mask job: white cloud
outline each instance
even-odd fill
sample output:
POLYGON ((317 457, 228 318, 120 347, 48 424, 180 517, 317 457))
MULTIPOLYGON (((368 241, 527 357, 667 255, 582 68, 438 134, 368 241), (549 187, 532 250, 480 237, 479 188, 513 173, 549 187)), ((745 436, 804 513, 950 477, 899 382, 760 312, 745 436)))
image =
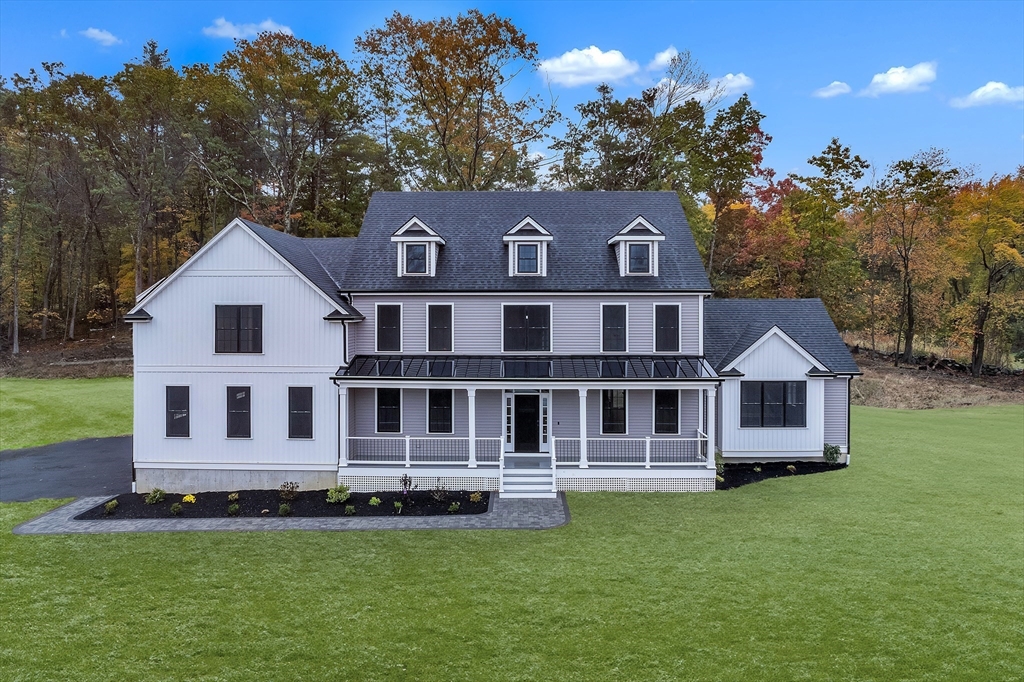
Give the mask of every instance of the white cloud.
POLYGON ((122 40, 118 38, 110 32, 106 30, 91 27, 78 33, 83 36, 100 44, 107 47, 122 43, 122 40))
POLYGON ((928 89, 928 84, 936 80, 936 62, 923 62, 908 68, 903 66, 891 68, 884 73, 875 74, 867 87, 858 94, 862 96, 876 97, 883 94, 914 92, 920 92, 928 89))
POLYGON ((983 105, 1024 103, 1024 86, 1010 87, 1001 82, 991 81, 975 90, 965 97, 951 99, 951 105, 957 108, 965 108, 983 105))
POLYGON ((253 23, 236 24, 221 17, 214 20, 213 24, 202 29, 204 34, 211 37, 238 39, 242 39, 254 37, 263 32, 282 33, 288 35, 294 35, 289 26, 279 24, 269 18, 257 24, 253 23))
POLYGON ((647 70, 652 71, 666 68, 670 64, 671 60, 679 54, 677 49, 671 45, 663 51, 657 53, 652 61, 647 66, 647 70))
POLYGON ((814 97, 821 98, 829 98, 845 94, 851 92, 851 88, 847 83, 839 81, 834 81, 827 86, 817 89, 812 93, 814 97))
POLYGON ((701 93, 697 96, 698 100, 707 102, 712 96, 716 94, 724 98, 747 91, 754 86, 754 80, 741 72, 737 74, 729 73, 721 77, 711 79, 709 83, 709 89, 701 93))
POLYGON ((561 56, 541 61, 539 69, 549 81, 570 87, 597 83, 618 81, 634 74, 640 69, 636 62, 629 60, 618 50, 611 50, 604 52, 595 45, 582 50, 574 48, 561 56))

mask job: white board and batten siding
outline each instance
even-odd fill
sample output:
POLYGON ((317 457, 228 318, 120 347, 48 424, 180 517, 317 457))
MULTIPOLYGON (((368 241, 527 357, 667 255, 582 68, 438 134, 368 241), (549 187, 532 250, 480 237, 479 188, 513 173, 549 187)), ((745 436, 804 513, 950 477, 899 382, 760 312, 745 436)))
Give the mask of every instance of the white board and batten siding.
POLYGON ((720 441, 723 456, 727 458, 764 460, 781 459, 808 459, 821 457, 824 443, 824 379, 806 376, 812 365, 777 334, 769 337, 738 363, 735 368, 744 374, 742 378, 724 379, 721 390, 721 401, 718 412, 721 424, 720 441), (806 427, 752 428, 740 428, 741 398, 741 381, 806 381, 806 427))
POLYGON ((654 304, 680 304, 680 354, 697 355, 700 349, 700 297, 696 295, 665 296, 556 294, 529 296, 504 295, 440 294, 408 296, 396 294, 355 294, 352 304, 367 317, 364 321, 351 325, 351 355, 375 355, 376 304, 402 304, 403 353, 410 354, 426 354, 426 317, 428 304, 453 304, 454 354, 496 355, 502 353, 502 304, 541 305, 551 303, 552 355, 601 354, 601 303, 625 303, 628 307, 628 353, 633 354, 653 353, 654 304))
POLYGON ((203 253, 163 289, 142 304, 153 320, 135 325, 134 457, 136 469, 242 469, 254 471, 337 471, 337 390, 329 379, 341 363, 344 351, 344 325, 322 320, 334 308, 252 235, 236 226, 211 249, 203 253), (215 306, 220 304, 263 306, 263 352, 256 354, 215 353, 215 306), (288 386, 313 386, 313 439, 288 439, 288 386), (227 386, 251 386, 252 439, 228 439, 226 435, 227 386), (189 385, 190 438, 165 438, 165 386, 189 385))

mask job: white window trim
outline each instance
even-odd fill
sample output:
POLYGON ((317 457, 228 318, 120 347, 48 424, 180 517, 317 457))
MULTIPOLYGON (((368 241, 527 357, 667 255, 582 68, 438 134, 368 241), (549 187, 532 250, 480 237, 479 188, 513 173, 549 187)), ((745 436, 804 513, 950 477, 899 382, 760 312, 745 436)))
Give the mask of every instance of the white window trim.
POLYGON ((213 315, 214 319, 213 336, 213 354, 216 356, 258 356, 265 355, 266 349, 265 345, 266 315, 265 304, 261 303, 239 302, 214 302, 213 306, 214 308, 213 315), (261 308, 261 348, 261 352, 218 352, 216 349, 216 338, 217 326, 216 308, 219 306, 257 306, 261 308))
POLYGON ((312 392, 311 395, 311 407, 310 411, 311 417, 311 435, 309 438, 299 437, 292 437, 290 434, 290 397, 286 402, 286 415, 287 419, 285 424, 286 440, 301 442, 312 441, 316 440, 316 420, 315 416, 316 396, 316 387, 309 385, 289 385, 286 389, 286 396, 290 396, 290 388, 310 388, 312 392))
MULTIPOLYGON (((792 379, 766 378, 756 378, 744 376, 735 380, 737 397, 736 428, 740 430, 746 430, 758 432, 765 431, 782 431, 791 432, 799 430, 807 430, 811 429, 809 389, 812 379, 805 376, 800 378, 792 379), (742 427, 742 382, 755 382, 759 383, 774 382, 780 383, 799 382, 805 382, 805 425, 801 427, 790 426, 754 427, 742 427)), ((824 424, 823 409, 821 422, 824 424)))
POLYGON ((600 327, 599 352, 602 354, 615 355, 613 354, 629 353, 630 344, 629 323, 629 303, 625 301, 620 303, 606 302, 601 303, 600 327), (624 351, 604 351, 604 332, 605 328, 604 321, 604 311, 606 306, 624 306, 626 309, 625 330, 625 345, 626 347, 624 351))
POLYGON ((599 409, 600 435, 614 437, 627 437, 629 434, 629 395, 630 391, 627 389, 600 389, 599 398, 599 409), (603 393, 610 390, 620 390, 624 392, 624 421, 625 431, 622 433, 607 433, 605 430, 603 400, 603 393))
POLYGON ((426 306, 426 319, 425 342, 424 347, 427 353, 440 353, 442 354, 455 352, 455 327, 454 302, 439 302, 435 303, 428 303, 426 306), (450 322, 451 320, 450 337, 450 341, 451 351, 434 351, 430 349, 430 307, 441 307, 446 306, 451 309, 450 322))
POLYGON ((626 274, 634 276, 650 276, 654 274, 655 252, 655 246, 656 242, 638 240, 636 241, 629 241, 625 242, 625 256, 626 274), (644 272, 635 272, 630 270, 630 250, 633 245, 638 246, 646 246, 648 251, 648 270, 644 272))
MULTIPOLYGON (((191 384, 164 384, 164 404, 165 434, 163 439, 170 440, 188 440, 192 439, 191 419, 193 411, 193 401, 192 399, 193 393, 191 384), (189 436, 168 436, 166 426, 167 404, 167 394, 166 389, 169 387, 185 387, 189 389, 189 399, 188 412, 189 432, 189 436)), ((225 418, 226 416, 226 405, 225 407, 225 418)))
POLYGON ((411 241, 409 242, 399 242, 400 264, 400 276, 421 277, 428 277, 432 275, 432 261, 433 251, 431 243, 424 241, 411 241), (424 246, 424 258, 425 272, 411 272, 407 270, 407 250, 409 246, 424 246))
POLYGON ((652 307, 652 353, 656 354, 671 355, 677 355, 681 354, 682 342, 682 321, 681 317, 682 313, 682 307, 679 302, 671 303, 661 303, 655 302, 652 307), (657 307, 666 307, 669 306, 675 306, 677 311, 677 342, 675 351, 661 351, 657 350, 657 307))
POLYGON ((455 432, 455 411, 454 389, 434 388, 425 389, 425 415, 424 432, 428 435, 453 435, 455 432), (430 430, 430 391, 443 391, 448 390, 451 394, 451 430, 435 432, 430 430))
MULTIPOLYGON (((252 391, 252 385, 244 386, 250 393, 250 407, 249 411, 250 425, 250 437, 232 437, 227 435, 228 425, 227 421, 228 417, 227 388, 234 384, 224 384, 222 394, 225 397, 224 410, 223 414, 225 418, 224 426, 225 428, 224 435, 224 439, 230 441, 242 441, 254 439, 253 416, 254 409, 252 391)), ((237 384, 236 388, 242 388, 243 386, 237 384)))
POLYGON ((543 250, 541 242, 533 241, 516 241, 509 244, 514 254, 513 259, 513 276, 543 276, 544 269, 542 265, 543 255, 543 250), (533 272, 519 270, 519 249, 524 246, 532 246, 536 247, 537 253, 536 262, 537 260, 537 269, 533 272))
POLYGON ((501 330, 500 341, 502 354, 518 355, 527 354, 536 354, 540 356, 554 353, 554 348, 553 337, 554 327, 553 304, 550 302, 542 303, 532 303, 502 302, 501 307, 500 330, 501 330), (504 345, 504 312, 506 306, 540 306, 545 304, 549 309, 549 351, 506 351, 504 345))
POLYGON ((404 322, 404 303, 399 302, 395 303, 380 302, 376 302, 374 311, 374 346, 376 354, 387 353, 404 353, 404 333, 405 329, 404 322), (378 346, 379 318, 379 308, 382 306, 398 306, 400 310, 399 330, 400 336, 400 347, 398 351, 381 351, 378 346))
POLYGON ((399 402, 399 432, 383 432, 379 431, 379 393, 380 387, 374 389, 374 394, 375 398, 374 405, 374 431, 375 435, 395 436, 396 437, 404 434, 404 388, 398 388, 400 393, 399 402))
POLYGON ((653 389, 651 398, 652 402, 652 415, 651 432, 652 436, 669 436, 673 435, 678 436, 682 433, 681 424, 682 411, 681 406, 681 400, 682 396, 681 389, 653 389), (672 433, 658 433, 656 430, 657 423, 656 404, 656 393, 659 391, 667 391, 675 390, 677 403, 677 411, 676 430, 672 433))

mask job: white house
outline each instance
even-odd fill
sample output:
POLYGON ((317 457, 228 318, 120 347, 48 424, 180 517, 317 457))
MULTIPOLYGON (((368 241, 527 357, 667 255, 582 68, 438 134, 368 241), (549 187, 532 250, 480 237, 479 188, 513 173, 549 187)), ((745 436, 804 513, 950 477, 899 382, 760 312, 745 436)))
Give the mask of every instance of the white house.
POLYGON ((714 300, 679 200, 673 192, 484 192, 388 193, 374 194, 358 238, 302 239, 237 219, 170 276, 144 294, 126 318, 135 323, 135 388, 134 465, 137 488, 189 491, 278 487, 284 480, 319 489, 342 482, 359 491, 394 489, 406 473, 424 487, 440 480, 450 488, 499 491, 510 496, 553 496, 557 490, 714 490, 716 449, 728 460, 820 459, 826 442, 848 451, 848 379, 859 372, 818 300, 714 300))

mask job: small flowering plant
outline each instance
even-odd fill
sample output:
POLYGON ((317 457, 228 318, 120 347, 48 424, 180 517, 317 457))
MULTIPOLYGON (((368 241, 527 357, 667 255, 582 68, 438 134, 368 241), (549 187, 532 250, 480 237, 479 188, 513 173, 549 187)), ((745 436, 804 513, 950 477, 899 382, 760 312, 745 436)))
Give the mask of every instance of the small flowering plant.
POLYGON ((182 498, 182 502, 185 503, 193 504, 197 501, 195 495, 191 494, 187 494, 182 498))

